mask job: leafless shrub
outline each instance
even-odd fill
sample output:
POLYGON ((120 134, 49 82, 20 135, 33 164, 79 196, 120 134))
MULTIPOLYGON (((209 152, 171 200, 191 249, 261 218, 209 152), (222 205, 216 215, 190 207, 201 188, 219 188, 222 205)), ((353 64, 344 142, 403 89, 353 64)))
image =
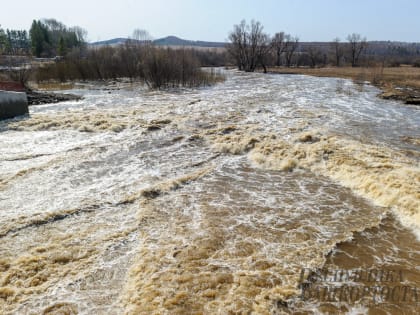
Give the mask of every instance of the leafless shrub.
POLYGON ((76 51, 71 53, 63 60, 41 66, 36 73, 36 78, 38 82, 57 80, 61 82, 79 80, 104 80, 125 77, 131 80, 142 80, 152 89, 159 89, 177 87, 191 87, 207 85, 218 81, 223 78, 217 72, 202 71, 199 60, 192 49, 180 49, 160 48, 149 45, 143 45, 136 41, 129 41, 124 45, 117 47, 105 47, 88 51, 86 55, 82 56, 76 51))

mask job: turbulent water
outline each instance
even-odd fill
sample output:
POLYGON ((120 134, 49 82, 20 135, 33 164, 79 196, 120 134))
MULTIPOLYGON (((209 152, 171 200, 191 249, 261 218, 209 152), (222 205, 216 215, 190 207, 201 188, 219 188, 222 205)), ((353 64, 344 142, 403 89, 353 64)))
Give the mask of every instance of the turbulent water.
POLYGON ((420 282, 420 169, 420 113, 418 107, 378 99, 375 87, 355 85, 347 80, 301 76, 248 74, 228 72, 226 81, 213 87, 194 90, 151 92, 135 86, 97 88, 92 86, 76 91, 84 95, 83 101, 31 107, 30 117, 0 122, 0 314, 367 314, 417 314, 419 310, 420 282), (303 290, 331 282, 340 285, 371 287, 387 284, 408 289, 391 301, 385 293, 372 296, 373 290, 356 298, 335 297, 327 301, 321 295, 306 298, 303 290), (331 271, 396 271, 393 278, 358 279, 321 279, 322 270, 331 271))

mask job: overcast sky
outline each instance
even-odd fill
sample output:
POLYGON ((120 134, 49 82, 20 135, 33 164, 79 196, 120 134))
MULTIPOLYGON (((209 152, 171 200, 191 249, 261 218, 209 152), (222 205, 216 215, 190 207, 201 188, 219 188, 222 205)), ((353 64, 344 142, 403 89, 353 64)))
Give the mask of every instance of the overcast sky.
POLYGON ((264 25, 266 32, 272 34, 278 31, 283 31, 299 37, 301 41, 329 41, 336 37, 343 39, 350 33, 359 33, 371 40, 392 40, 414 42, 420 42, 420 0, 264 0, 172 0, 73 0, 69 1, 51 0, 0 0, 0 24, 2 28, 29 29, 33 19, 54 18, 69 26, 78 25, 88 30, 88 41, 95 41, 130 36, 135 28, 146 29, 155 38, 171 35, 193 40, 225 41, 233 25, 239 23, 241 19, 256 19, 264 25))

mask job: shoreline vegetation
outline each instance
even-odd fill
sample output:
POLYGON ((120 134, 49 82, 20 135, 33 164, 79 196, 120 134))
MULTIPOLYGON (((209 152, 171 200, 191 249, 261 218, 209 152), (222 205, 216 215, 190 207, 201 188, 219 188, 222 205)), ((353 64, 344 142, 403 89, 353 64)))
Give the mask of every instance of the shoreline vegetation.
POLYGON ((178 49, 154 47, 150 45, 129 42, 119 47, 106 47, 90 50, 83 56, 78 53, 73 54, 60 61, 43 64, 38 66, 33 76, 33 80, 37 83, 62 82, 60 83, 93 81, 104 82, 108 80, 115 80, 127 77, 131 82, 141 82, 149 88, 158 90, 163 89, 182 87, 198 87, 211 85, 224 80, 224 76, 219 72, 214 70, 206 71, 202 69, 202 65, 194 50, 182 48, 178 49))
POLYGON ((157 90, 179 88, 194 88, 212 85, 225 80, 224 74, 213 67, 203 69, 203 63, 196 51, 192 49, 180 48, 176 49, 155 47, 146 43, 128 42, 120 47, 103 47, 82 53, 76 50, 61 59, 38 62, 29 58, 27 63, 11 68, 7 68, 0 71, 0 82, 17 84, 28 94, 28 105, 37 105, 55 103, 71 100, 79 100, 80 96, 70 94, 54 93, 49 89, 39 89, 43 86, 54 86, 65 85, 70 86, 76 83, 96 82, 106 85, 110 82, 127 81, 132 84, 140 84, 152 90, 157 90))
MULTIPOLYGON (((377 97, 384 99, 396 100, 411 105, 420 105, 420 67, 402 66, 398 67, 334 67, 334 66, 315 68, 305 67, 269 67, 266 73, 275 74, 289 74, 306 75, 318 77, 330 77, 347 79, 351 79, 357 84, 364 84, 368 82, 381 90, 377 97)), ((70 100, 76 100, 82 98, 75 95, 54 93, 48 92, 49 88, 67 84, 56 80, 39 82, 38 87, 48 87, 41 90, 43 91, 29 91, 28 98, 30 105, 53 103, 70 100)), ((208 84, 224 81, 224 76, 219 73, 213 71, 209 71, 209 75, 211 79, 208 84)), ((104 79, 100 82, 114 81, 122 78, 115 79, 104 79)), ((66 81, 72 85, 79 80, 66 81)), ((128 78, 131 82, 142 82, 137 79, 132 81, 128 78)), ((257 70, 263 72, 263 68, 257 70)))
POLYGON ((297 74, 314 76, 319 77, 329 77, 351 79, 358 84, 362 84, 368 82, 383 91, 377 96, 381 98, 396 100, 404 102, 405 104, 420 105, 420 67, 404 66, 398 67, 323 67, 319 68, 299 67, 289 68, 281 67, 270 67, 267 73, 278 74, 297 74))
MULTIPOLYGON (((266 73, 275 74, 283 74, 287 75, 291 74, 315 76, 316 77, 330 77, 347 79, 351 79, 357 84, 364 84, 368 82, 382 91, 378 95, 379 98, 401 101, 406 104, 415 105, 420 105, 420 68, 405 65, 398 67, 323 67, 318 68, 302 67, 269 67, 266 73)), ((82 97, 73 94, 50 92, 60 86, 71 86, 78 82, 82 83, 86 81, 76 79, 63 81, 51 79, 34 85, 39 88, 33 90, 28 88, 27 92, 29 105, 36 105, 54 103, 65 101, 82 99, 82 97)), ((199 85, 200 87, 205 81, 207 85, 221 82, 226 78, 218 72, 213 70, 207 71, 209 80, 205 80, 199 85)), ((143 81, 138 78, 126 78, 125 81, 133 83, 140 83, 143 81)), ((103 83, 123 80, 119 77, 114 79, 109 78, 98 81, 103 83)), ((263 71, 263 69, 258 69, 258 71, 263 71)), ((165 88, 171 87, 167 85, 165 88)))
POLYGON ((261 71, 265 73, 294 74, 302 74, 323 77, 334 77, 352 79, 359 85, 368 82, 384 91, 378 96, 385 99, 399 100, 407 104, 420 105, 420 50, 415 48, 415 44, 410 49, 398 45, 394 47, 391 42, 384 45, 379 45, 375 42, 369 43, 366 38, 356 33, 350 34, 346 37, 347 42, 343 44, 338 37, 325 45, 318 43, 300 43, 299 38, 283 32, 279 32, 272 35, 264 32, 264 27, 260 22, 253 20, 249 23, 243 20, 238 24, 234 25, 233 29, 229 34, 230 44, 227 49, 238 69, 247 72, 261 71))

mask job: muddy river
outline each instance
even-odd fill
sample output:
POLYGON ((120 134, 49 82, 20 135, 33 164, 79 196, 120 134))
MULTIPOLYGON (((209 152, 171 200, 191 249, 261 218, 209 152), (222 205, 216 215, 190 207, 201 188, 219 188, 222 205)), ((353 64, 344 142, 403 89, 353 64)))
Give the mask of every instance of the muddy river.
POLYGON ((245 74, 229 70, 225 82, 207 88, 171 91, 148 91, 141 87, 121 84, 106 86, 87 85, 72 91, 85 96, 81 101, 30 107, 30 117, 0 122, 0 314, 363 314, 418 314, 420 309, 420 108, 377 98, 378 89, 357 85, 348 80, 294 75, 245 74))

